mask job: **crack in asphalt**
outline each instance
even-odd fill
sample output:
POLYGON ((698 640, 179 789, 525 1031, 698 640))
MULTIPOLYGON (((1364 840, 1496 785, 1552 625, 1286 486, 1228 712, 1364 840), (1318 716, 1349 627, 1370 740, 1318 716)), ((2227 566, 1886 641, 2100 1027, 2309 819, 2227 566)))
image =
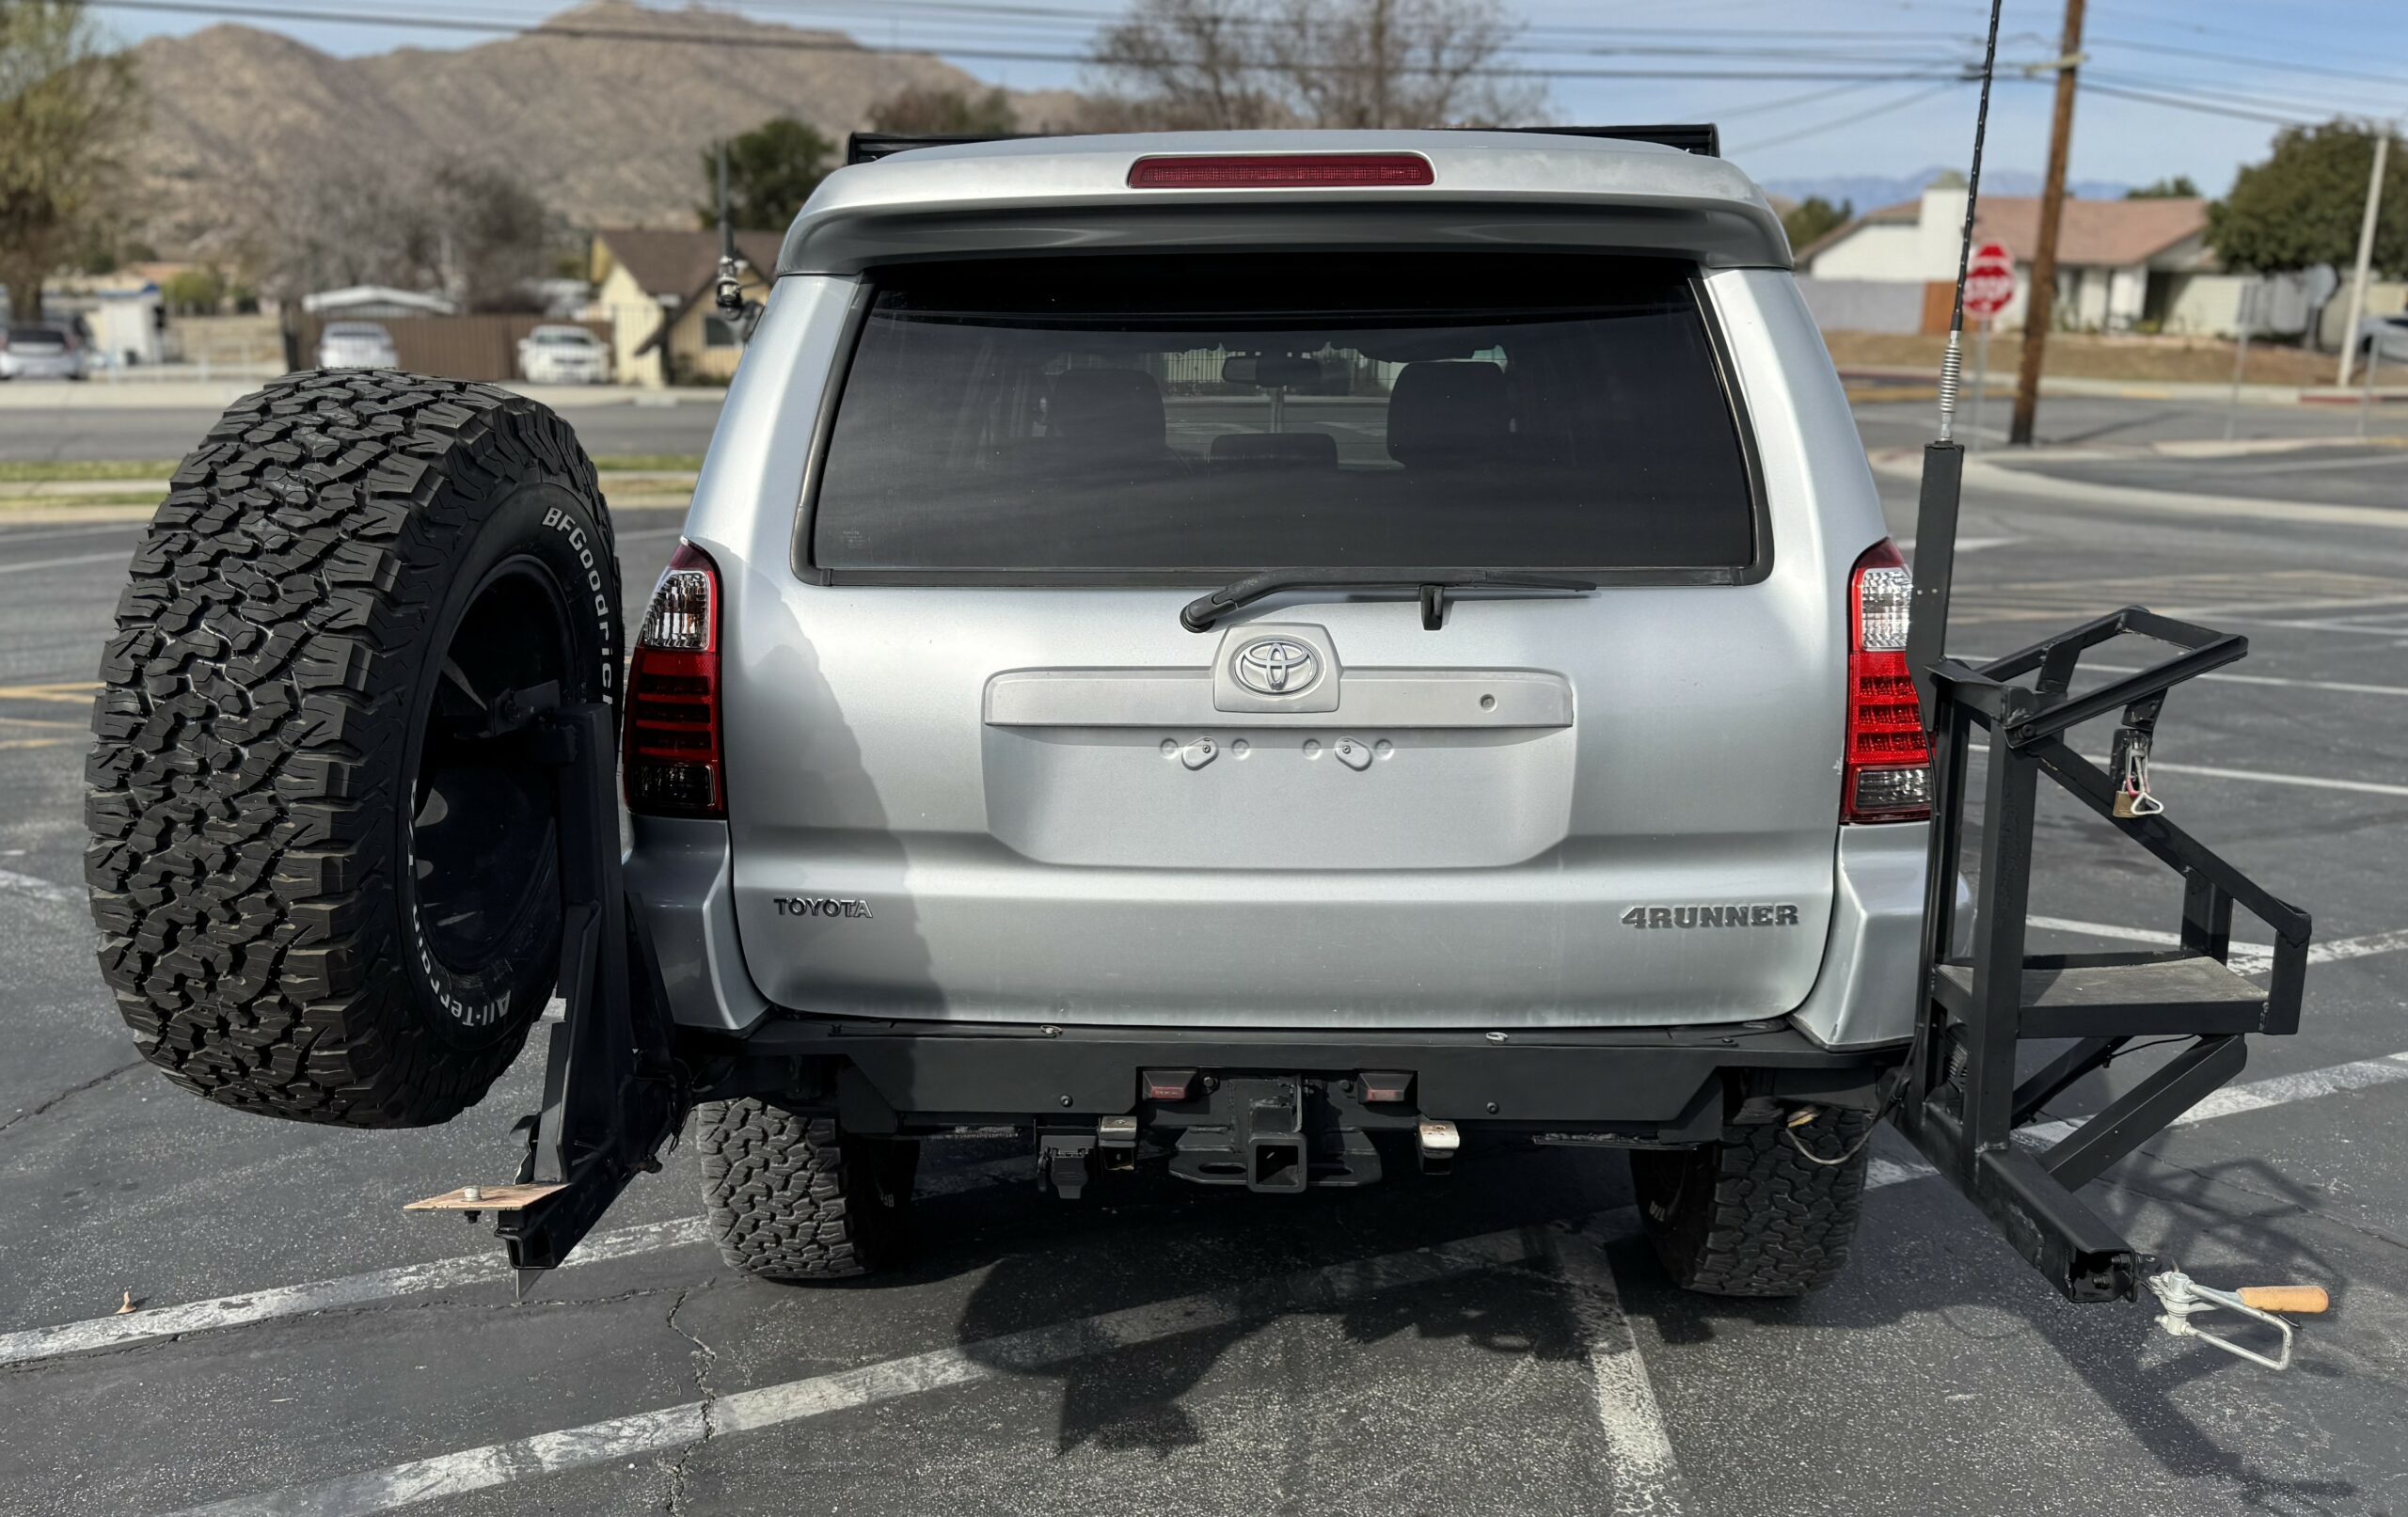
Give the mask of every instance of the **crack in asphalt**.
POLYGON ((69 1088, 51 1098, 0 1123, 0 1133, 5 1133, 19 1125, 47 1113, 71 1098, 124 1075, 145 1067, 149 1061, 137 1058, 130 1063, 117 1067, 69 1088))
POLYGON ((716 1351, 678 1323, 677 1317, 695 1291, 706 1286, 681 1288, 667 1315, 667 1326, 693 1346, 691 1356, 702 1426, 702 1436, 681 1447, 669 1467, 670 1482, 665 1509, 673 1517, 683 1517, 687 1509, 687 1465, 691 1457, 717 1434, 714 1414, 719 1395, 709 1384, 710 1370, 717 1357, 716 1351))

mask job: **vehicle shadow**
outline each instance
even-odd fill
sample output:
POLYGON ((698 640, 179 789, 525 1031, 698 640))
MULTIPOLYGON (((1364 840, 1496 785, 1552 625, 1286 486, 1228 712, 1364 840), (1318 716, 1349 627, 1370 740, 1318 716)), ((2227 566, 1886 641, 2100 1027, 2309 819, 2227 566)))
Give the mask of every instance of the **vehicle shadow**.
POLYGON ((1235 1188, 1203 1187, 1148 1172, 1101 1177, 1076 1204, 1012 1190, 922 1201, 923 1269, 940 1275, 983 1271, 958 1319, 957 1337, 970 1357, 1008 1374, 1060 1382, 1058 1452, 1087 1446, 1164 1456, 1210 1440, 1183 1402, 1227 1358, 1250 1384, 1266 1373, 1302 1403, 1324 1395, 1326 1367, 1302 1347, 1248 1345, 1267 1330, 1306 1318, 1333 1322, 1346 1345, 1373 1345, 1404 1335, 1547 1362, 1578 1358, 1585 1350, 1544 1257, 1542 1231, 1557 1219, 1626 1202, 1620 1167, 1595 1164, 1592 1156, 1470 1156, 1445 1180, 1406 1173, 1362 1191, 1316 1190, 1298 1196, 1259 1196, 1235 1188), (1314 1276, 1473 1238, 1526 1233, 1497 1245, 1497 1265, 1405 1280, 1390 1288, 1331 1289, 1314 1276), (1126 1340, 1116 1334, 1115 1311, 1201 1297, 1212 1326, 1126 1340), (1011 1335, 1072 1322, 1069 1350, 1049 1333, 1042 1363, 1031 1364, 1011 1335), (1509 1165, 1517 1184, 1498 1185, 1509 1165))
MULTIPOLYGON (((2004 1375, 2027 1358, 2035 1338, 2091 1393, 2076 1412, 2056 1398, 2058 1414, 2108 1416, 2167 1477, 2221 1488, 2253 1509, 2281 1513, 2330 1511, 2362 1494, 2353 1480, 2289 1475, 2237 1448, 2178 1398, 2220 1377, 2267 1375, 2204 1344, 2186 1343, 2165 1352, 2154 1304, 2066 1304, 1992 1236, 1968 1205, 1949 1195, 1939 1228, 1973 1230, 1970 1239, 1932 1238, 1928 1222, 1905 1229, 1875 1196, 1847 1276, 1826 1292, 1798 1302, 1752 1302, 1701 1296, 1671 1288, 1654 1273, 1643 1241, 1624 1239, 1608 1248, 1632 1318, 1647 1321, 1667 1345, 1703 1346, 1733 1327, 1856 1331, 1893 1328, 1934 1317, 1964 1337, 1968 1355, 2000 1354, 2004 1375)), ((2288 1225, 2314 1212, 2314 1196, 2255 1158, 2182 1169, 2145 1161, 2123 1167, 2083 1195, 2127 1236, 2217 1283, 2342 1283, 2349 1270, 2288 1225)), ((2271 1334, 2222 1313, 2200 1325, 2260 1349, 2271 1349, 2271 1334)), ((2326 1382, 2348 1376, 2331 1357, 2295 1359, 2290 1374, 2326 1382)), ((1986 1385, 1987 1372, 1963 1375, 1967 1385, 1986 1385)), ((1940 1196, 1934 1181, 1913 1182, 1925 1195, 1940 1196)), ((2036 1448, 2051 1430, 2031 1429, 2036 1448)))
MULTIPOLYGON (((974 1222, 922 1260, 931 1276, 984 1271, 959 1315, 957 1338, 970 1356, 1005 1374, 1060 1383, 1057 1447, 1168 1454, 1212 1440, 1187 1403, 1216 1375, 1257 1377, 1278 1354, 1252 1338, 1294 1319, 1334 1319, 1347 1345, 1375 1345, 1405 1335, 1551 1363, 1588 1352, 1566 1286, 1545 1264, 1541 1233, 1606 1211, 1631 1227, 1622 1164, 1600 1155, 1504 1156, 1445 1181, 1404 1176, 1368 1191, 1275 1199, 1192 1187, 1164 1177, 1125 1177, 1119 1200, 1102 1183, 1076 1207, 1012 1191, 945 1197, 937 1223, 974 1222), (1503 1227, 1529 1230, 1525 1262, 1325 1304, 1239 1282, 1277 1282, 1301 1270, 1441 1244, 1503 1227), (1105 1325, 1083 1326, 1074 1352, 1049 1351, 1035 1364, 1011 1349, 1008 1335, 1056 1323, 1093 1323, 1117 1308, 1198 1294, 1236 1304, 1236 1317, 1199 1330, 1124 1340, 1105 1325)), ((2219 1420, 2202 1419, 2183 1395, 2219 1376, 2266 1374, 2198 1344, 2161 1352, 2151 1309, 2131 1305, 2070 1306, 2050 1292, 1960 1201, 1920 1180, 1905 1219, 1877 1202, 1846 1277, 1801 1302, 1766 1302, 1698 1296, 1671 1288, 1636 1231, 1619 1231, 1604 1243, 1640 1341, 1702 1349, 1732 1331, 1827 1334, 1832 1369, 1800 1384, 1793 1416, 1823 1402, 1836 1458, 1862 1457, 1861 1427, 1849 1422, 1901 1340, 1864 1330, 1953 1330, 1972 1354, 1999 1353, 2027 1375, 2070 1371, 2088 1397, 2052 1396, 2033 1438, 2106 1418, 2169 1481, 2203 1484, 2270 1513, 2353 1509, 2362 1488, 2348 1477, 2301 1477, 2235 1446, 2219 1420), (1847 1393, 1841 1365, 1863 1366, 1867 1381, 1847 1393)), ((2289 1225, 2314 1210, 2314 1197, 2254 1160, 2183 1171, 2145 1164, 2092 1197, 2115 1223, 2214 1281, 2344 1281, 2348 1269, 2289 1225)), ((1659 1355, 1651 1368, 1669 1398, 1703 1393, 1679 1355, 1659 1355)), ((1272 1388, 1306 1400, 1327 1392, 1320 1364, 1272 1388)), ((2299 1361, 2292 1374, 2328 1383, 2353 1375, 2328 1356, 2299 1361)), ((1733 1362, 1714 1354, 1694 1370, 1719 1384, 1733 1362)), ((1984 1370, 1943 1369, 1994 1393, 1984 1370)))

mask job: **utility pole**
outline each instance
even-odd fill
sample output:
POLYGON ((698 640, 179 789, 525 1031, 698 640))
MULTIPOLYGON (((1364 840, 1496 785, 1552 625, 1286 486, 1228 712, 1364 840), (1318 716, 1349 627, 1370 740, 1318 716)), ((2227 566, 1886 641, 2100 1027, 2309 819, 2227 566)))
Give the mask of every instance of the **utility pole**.
POLYGON ((2058 244, 2068 161, 2085 0, 2067 0, 2057 72, 2051 141, 2025 321, 2017 390, 2009 438, 2010 446, 2029 446, 2033 439, 2038 388, 2048 333, 2052 317, 2058 244))
POLYGON ((2376 234, 2389 143, 2395 122, 2378 121, 2374 124, 2375 135, 2372 171, 2366 200, 2346 322, 2343 329, 2337 387, 2347 387, 2351 382, 2359 325, 2364 316, 2372 251, 2376 234))

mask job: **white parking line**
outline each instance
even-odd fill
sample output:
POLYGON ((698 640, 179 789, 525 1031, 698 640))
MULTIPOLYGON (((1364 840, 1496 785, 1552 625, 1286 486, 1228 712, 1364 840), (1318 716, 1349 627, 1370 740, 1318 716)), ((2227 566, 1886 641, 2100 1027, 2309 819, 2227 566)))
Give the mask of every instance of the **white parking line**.
POLYGON ((1656 1517, 1676 1517, 1689 1506, 1687 1484, 1670 1441, 1661 1408, 1623 1305, 1610 1263, 1594 1233, 1585 1227, 1570 1235, 1547 1238, 1549 1258, 1568 1288, 1567 1306, 1578 1329, 1591 1370, 1593 1410, 1606 1445, 1599 1476, 1610 1498, 1605 1509, 1616 1517, 1642 1513, 1656 1517))
POLYGON ((48 904, 83 906, 86 893, 81 890, 60 885, 37 877, 8 869, 0 869, 0 890, 28 896, 48 904))
MULTIPOLYGON (((2183 774, 2226 780, 2388 796, 2408 797, 2408 785, 2185 764, 2152 759, 2150 767, 2156 773, 2183 774)), ((1988 748, 1979 743, 1968 749, 1968 764, 1987 763, 1988 748)), ((2102 768, 2110 763, 2106 756, 2083 755, 2102 768)))
MULTIPOLYGON (((386 1299, 508 1281, 512 1272, 498 1244, 492 1253, 410 1265, 40 1328, 0 1333, 0 1366, 356 1305, 386 1299)), ((709 1242, 705 1223, 699 1217, 636 1225, 591 1235, 559 1268, 568 1269, 709 1242)), ((964 1165, 924 1177, 915 1193, 927 1197, 987 1188, 1015 1173, 1035 1177, 1035 1161, 1029 1155, 964 1165)))
POLYGON ((2408 797, 2408 785, 2377 782, 2153 761, 2150 768, 2161 773, 2185 774, 2220 779, 2397 797, 2408 797))
POLYGON ((105 562, 125 564, 130 561, 131 548, 113 552, 0 564, 0 574, 12 574, 105 562))
MULTIPOLYGON (((2307 956, 2308 964, 2331 963, 2408 949, 2408 928, 2339 940, 2311 942, 2307 956)), ((2045 916, 2028 917, 2030 926, 2168 947, 2181 946, 2179 933, 2045 916)), ((2231 967, 2243 973, 2264 972, 2271 965, 2273 950, 2271 944, 2235 941, 2231 946, 2231 967)))
POLYGON ((1533 1241, 1516 1229, 1312 1270, 1279 1279, 1146 1304, 876 1364, 562 1430, 275 1492, 189 1508, 183 1517, 351 1517, 689 1445, 706 1437, 752 1431, 1009 1373, 1038 1371, 1097 1354, 1297 1311, 1330 1310, 1381 1291, 1437 1282, 1530 1260, 1533 1241))

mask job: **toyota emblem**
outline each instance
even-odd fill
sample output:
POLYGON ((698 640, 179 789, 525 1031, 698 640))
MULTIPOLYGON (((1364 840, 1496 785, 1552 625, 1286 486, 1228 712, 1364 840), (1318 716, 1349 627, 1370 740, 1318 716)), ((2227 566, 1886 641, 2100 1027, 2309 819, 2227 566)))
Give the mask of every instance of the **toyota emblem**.
POLYGON ((1268 637, 1246 643, 1236 652, 1232 661, 1232 674, 1238 683, 1250 690, 1265 696, 1295 695, 1313 686, 1320 674, 1320 658, 1313 649, 1302 641, 1283 637, 1268 637))

